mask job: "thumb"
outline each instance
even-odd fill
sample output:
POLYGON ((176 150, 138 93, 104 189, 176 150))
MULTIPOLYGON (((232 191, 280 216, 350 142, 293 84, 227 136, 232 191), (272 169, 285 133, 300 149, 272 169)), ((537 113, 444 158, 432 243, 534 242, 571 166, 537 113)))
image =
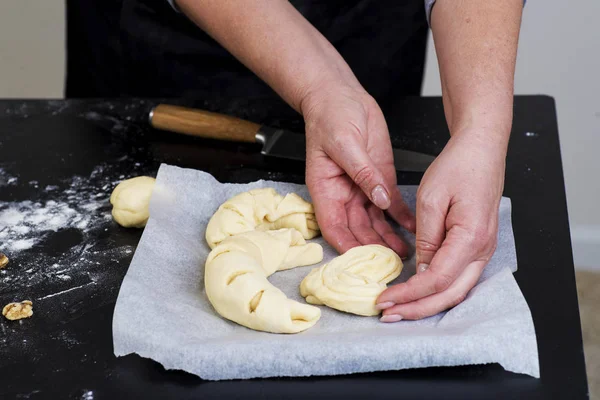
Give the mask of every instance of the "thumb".
POLYGON ((441 246, 446 236, 446 219, 448 208, 448 202, 435 194, 422 194, 420 190, 417 195, 416 216, 416 240, 415 244, 417 269, 417 273, 422 272, 428 269, 434 256, 441 246))
POLYGON ((391 190, 386 183, 382 173, 367 153, 363 145, 352 140, 345 140, 347 141, 335 143, 339 146, 327 155, 340 166, 352 180, 378 208, 385 210, 389 208, 391 204, 391 190))

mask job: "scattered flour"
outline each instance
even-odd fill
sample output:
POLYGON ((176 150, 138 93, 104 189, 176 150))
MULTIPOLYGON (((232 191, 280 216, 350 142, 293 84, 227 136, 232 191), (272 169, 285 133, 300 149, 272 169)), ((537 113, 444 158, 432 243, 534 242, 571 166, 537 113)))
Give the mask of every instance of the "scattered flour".
MULTIPOLYGON (((101 177, 105 166, 98 166, 91 174, 90 178, 74 177, 71 182, 66 182, 66 188, 60 192, 59 186, 50 185, 41 190, 37 181, 32 181, 28 184, 46 193, 41 198, 51 198, 51 200, 40 201, 0 202, 0 251, 12 254, 30 249, 47 234, 70 228, 80 230, 85 233, 107 223, 110 218, 108 199, 112 188, 117 184, 101 177)), ((17 177, 9 177, 5 170, 0 170, 0 184, 4 181, 8 183, 17 181, 17 177)))
MULTIPOLYGON (((87 294, 107 296, 119 288, 119 275, 114 273, 114 267, 130 257, 134 247, 128 245, 116 247, 109 242, 98 241, 98 232, 105 232, 113 225, 109 200, 111 191, 121 179, 113 180, 117 175, 110 165, 100 165, 87 177, 75 176, 56 185, 47 186, 25 181, 19 184, 34 187, 35 191, 30 200, 6 202, 0 201, 0 250, 11 259, 10 268, 0 270, 0 295, 10 297, 17 293, 30 294, 33 288, 45 288, 33 301, 64 301, 67 297, 78 301, 87 294), (55 236, 67 230, 80 231, 81 243, 58 252, 46 244, 55 236)), ((8 174, 2 169, 3 182, 8 174)))
POLYGON ((93 391, 87 391, 83 393, 81 397, 81 400, 93 400, 94 398, 94 396, 93 391))
MULTIPOLYGON (((21 179, 18 175, 11 185, 29 188, 30 196, 26 201, 0 201, 0 250, 10 258, 9 268, 0 269, 0 296, 7 301, 12 299, 29 298, 39 305, 37 314, 46 313, 49 319, 54 315, 52 311, 58 304, 69 309, 72 315, 76 315, 92 304, 102 304, 115 298, 126 267, 134 248, 134 240, 129 244, 117 244, 105 233, 112 229, 119 229, 112 220, 109 199, 112 190, 120 181, 121 170, 130 170, 133 176, 145 174, 135 166, 123 167, 132 163, 129 159, 122 161, 98 165, 88 176, 74 176, 48 185, 21 179)), ((0 192, 9 188, 8 180, 14 177, 7 172, 9 167, 0 164, 0 192)), ((0 324, 0 360, 2 357, 2 329, 4 325, 0 324)))
MULTIPOLYGON (((28 239, 21 239, 12 241, 10 246, 9 249, 13 251, 13 252, 30 249, 36 243, 36 239, 32 238, 28 239)), ((0 248, 4 248, 1 245, 0 248)))
MULTIPOLYGON (((0 296, 6 303, 30 298, 35 304, 37 317, 28 323, 51 321, 57 324, 76 318, 102 305, 114 302, 136 242, 135 237, 126 236, 115 242, 110 230, 121 230, 112 220, 108 198, 124 170, 129 176, 145 175, 150 172, 128 155, 100 165, 88 176, 76 176, 50 182, 41 179, 34 181, 17 174, 17 169, 0 157, 0 251, 8 255, 10 262, 7 268, 0 269, 0 296), (20 197, 25 190, 29 198, 20 197)), ((48 334, 56 345, 68 349, 76 347, 86 338, 64 328, 42 335, 28 333, 24 339, 26 321, 13 324, 0 323, 0 359, 9 360, 16 354, 28 354, 38 358, 44 355, 34 351, 44 347, 48 334)), ((129 134, 141 131, 134 125, 126 125, 122 120, 97 114, 93 116, 113 130, 131 130, 129 134)), ((47 101, 45 112, 57 115, 80 107, 71 101, 47 101)), ((24 118, 30 112, 28 103, 13 103, 5 108, 5 114, 24 118)), ((88 388, 76 394, 87 400, 93 399, 95 393, 88 388)), ((130 110, 131 115, 139 115, 146 106, 141 102, 130 110)), ((132 149, 132 156, 145 155, 144 148, 132 149)), ((113 105, 108 102, 99 104, 99 108, 114 109, 113 105)), ((89 106, 82 107, 84 118, 89 106)), ((3 139, 0 133, 0 148, 3 139)))
POLYGON ((0 202, 0 240, 0 250, 6 250, 12 252, 30 249, 35 243, 35 239, 50 231, 56 232, 61 229, 74 228, 84 231, 93 225, 93 220, 105 221, 104 215, 97 211, 104 203, 97 198, 89 199, 82 198, 80 204, 69 204, 69 202, 60 202, 52 200, 43 203, 28 201, 8 203, 0 202))
POLYGON ((1 168, 0 169, 0 187, 5 186, 17 185, 18 179, 19 178, 9 175, 8 172, 1 168))

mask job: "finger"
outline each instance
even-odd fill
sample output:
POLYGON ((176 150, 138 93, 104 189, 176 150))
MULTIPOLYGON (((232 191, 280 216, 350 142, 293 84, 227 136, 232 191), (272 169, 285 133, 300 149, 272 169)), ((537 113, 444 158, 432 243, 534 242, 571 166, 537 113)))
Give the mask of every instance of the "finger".
POLYGON ((386 246, 386 244, 382 237, 373 229, 370 218, 363 202, 355 202, 350 203, 346 206, 346 210, 348 218, 348 227, 355 237, 362 245, 375 244, 386 246))
POLYGON ((365 146, 347 135, 338 135, 334 137, 341 139, 333 142, 333 150, 326 152, 346 173, 375 205, 384 210, 389 208, 391 204, 391 190, 386 183, 382 174, 378 167, 373 162, 367 153, 365 146))
POLYGON ((386 210, 390 217, 400 225, 410 232, 415 233, 416 227, 416 221, 415 216, 403 199, 398 188, 395 185, 392 191, 391 206, 386 210))
POLYGON ((461 303, 466 297, 469 291, 474 287, 478 280, 485 265, 484 261, 475 261, 467 266, 463 272, 448 289, 443 292, 434 294, 424 298, 408 303, 396 305, 385 310, 381 319, 384 322, 394 322, 402 319, 407 320, 419 320, 439 313, 449 309, 461 303))
POLYGON ((371 220, 372 227, 383 239, 387 245, 389 247, 393 250, 404 260, 408 255, 410 250, 409 245, 404 242, 397 234, 386 220, 383 211, 373 205, 367 206, 367 211, 371 220))
POLYGON ((317 218, 322 235, 329 244, 335 248, 338 252, 343 253, 351 248, 360 246, 360 243, 348 227, 348 219, 343 201, 337 201, 318 197, 313 199, 317 218))
POLYGON ((449 199, 437 192, 431 194, 424 190, 419 190, 417 194, 416 240, 415 245, 417 273, 420 273, 427 269, 431 263, 434 256, 443 243, 446 233, 446 219, 449 207, 449 199))
POLYGON ((477 260, 475 255, 478 251, 477 246, 463 234, 457 234, 456 228, 452 228, 442 246, 435 255, 431 263, 429 268, 413 276, 406 282, 395 285, 387 289, 380 295, 377 304, 391 302, 397 304, 401 304, 411 302, 445 290, 450 287, 466 266, 477 260))

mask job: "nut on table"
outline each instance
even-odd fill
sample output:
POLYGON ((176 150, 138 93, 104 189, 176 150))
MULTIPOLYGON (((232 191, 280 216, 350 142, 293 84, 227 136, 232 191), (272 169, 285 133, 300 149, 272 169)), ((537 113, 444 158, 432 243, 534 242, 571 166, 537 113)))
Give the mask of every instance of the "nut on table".
POLYGON ((17 320, 30 317, 33 315, 32 304, 31 300, 25 300, 21 302, 10 303, 5 306, 2 311, 2 315, 11 320, 17 320))
POLYGON ((5 268, 9 261, 9 258, 4 254, 0 252, 0 269, 5 268))

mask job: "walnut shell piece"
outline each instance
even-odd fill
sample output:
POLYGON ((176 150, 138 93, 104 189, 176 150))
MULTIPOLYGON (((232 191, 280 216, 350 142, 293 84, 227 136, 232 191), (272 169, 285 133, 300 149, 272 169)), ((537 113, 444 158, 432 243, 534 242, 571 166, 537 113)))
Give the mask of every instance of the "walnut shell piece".
POLYGON ((33 315, 32 304, 31 300, 25 300, 21 302, 10 303, 5 306, 2 311, 2 315, 6 317, 9 320, 17 320, 31 317, 33 315))
POLYGON ((9 260, 9 258, 4 254, 0 252, 0 269, 3 269, 8 264, 9 260))

